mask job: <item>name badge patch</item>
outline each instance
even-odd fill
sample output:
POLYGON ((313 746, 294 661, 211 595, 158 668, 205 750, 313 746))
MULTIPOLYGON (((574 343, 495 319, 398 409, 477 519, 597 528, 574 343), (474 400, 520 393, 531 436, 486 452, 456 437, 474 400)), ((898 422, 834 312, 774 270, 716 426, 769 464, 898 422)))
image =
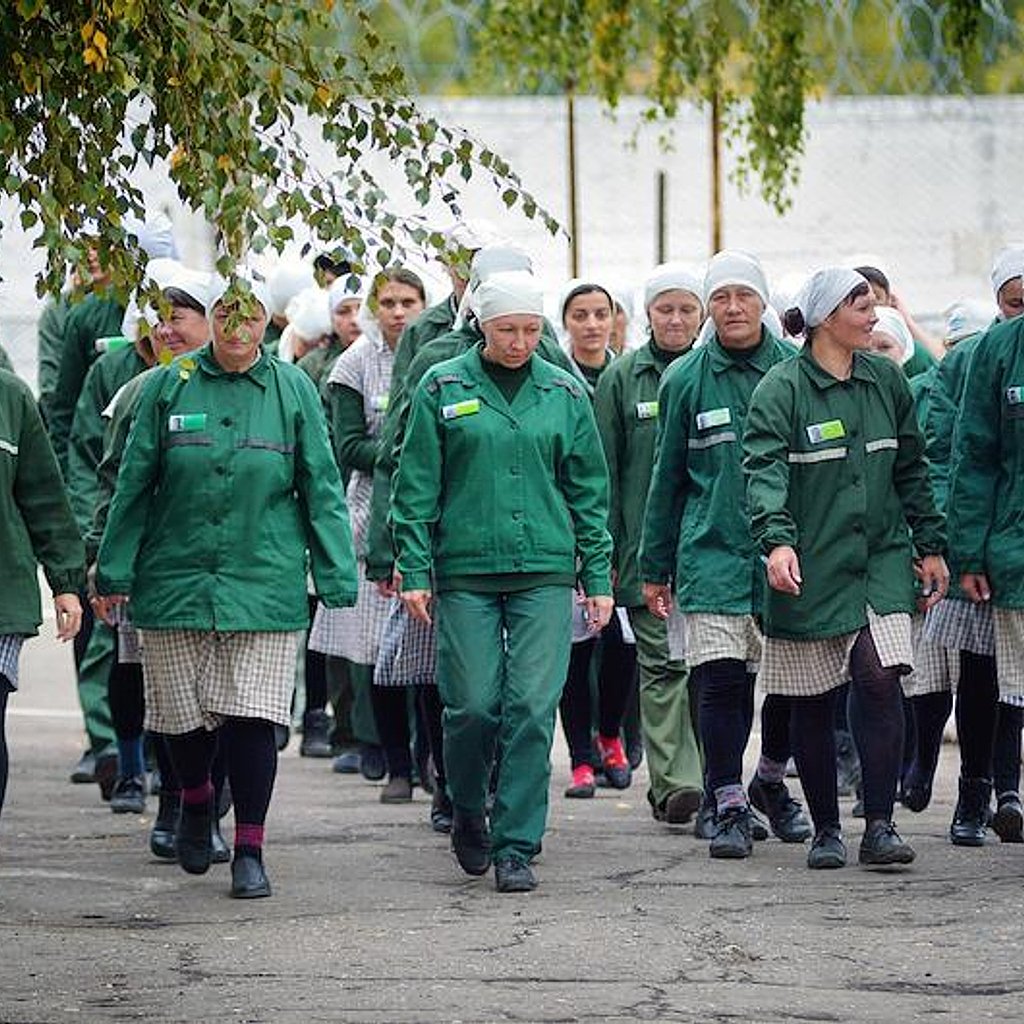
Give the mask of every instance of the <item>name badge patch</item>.
POLYGON ((638 402, 636 406, 636 415, 639 420, 645 420, 657 418, 659 414, 659 401, 654 401, 638 402))
POLYGON ((808 425, 806 429, 808 439, 811 444, 842 439, 847 436, 842 420, 837 419, 817 424, 808 425))
POLYGON ((1019 386, 1015 386, 1006 389, 1006 399, 1008 404, 1016 406, 1024 403, 1024 387, 1019 386))
POLYGON ((194 413, 192 414, 177 414, 169 416, 168 429, 170 433, 196 432, 205 430, 207 425, 207 413, 194 413))
POLYGON ((388 409, 389 401, 389 393, 385 391, 385 393, 373 396, 371 399, 371 407, 374 411, 383 412, 388 409))
POLYGON ((477 398, 464 400, 450 405, 443 406, 441 411, 444 419, 449 420, 465 416, 476 414, 480 411, 480 400, 477 398))
POLYGON ((696 425, 698 430, 704 430, 723 427, 731 424, 731 410, 726 407, 700 412, 696 415, 696 425))
POLYGON ((0 450, 12 456, 17 456, 19 452, 19 448, 17 444, 0 438, 0 450))

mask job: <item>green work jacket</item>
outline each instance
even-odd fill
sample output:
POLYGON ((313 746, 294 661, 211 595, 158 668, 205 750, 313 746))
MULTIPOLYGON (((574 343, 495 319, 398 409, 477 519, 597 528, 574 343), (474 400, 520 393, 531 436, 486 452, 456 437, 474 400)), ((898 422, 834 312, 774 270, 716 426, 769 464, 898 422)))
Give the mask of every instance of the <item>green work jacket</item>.
MULTIPOLYGON (((411 404, 412 393, 428 371, 437 364, 471 350, 482 340, 482 333, 474 323, 468 322, 457 330, 450 331, 425 344, 413 359, 402 377, 393 369, 387 414, 378 438, 367 542, 366 573, 370 580, 390 580, 394 563, 394 553, 389 517, 393 478, 404 438, 411 404)), ((553 330, 545 318, 536 355, 576 376, 572 362, 559 345, 553 330)))
POLYGON ((72 306, 69 293, 62 293, 58 298, 48 298, 41 313, 37 326, 38 347, 37 352, 37 366, 38 404, 45 423, 49 424, 53 397, 57 383, 66 330, 66 322, 72 306))
POLYGON ((98 470, 104 454, 104 440, 107 426, 103 413, 119 390, 130 380, 147 369, 148 364, 135 346, 104 353, 89 369, 77 404, 67 447, 67 485, 72 508, 80 530, 84 534, 89 530, 98 497, 98 470))
POLYGON ((850 379, 842 382, 821 368, 806 345, 799 356, 775 367, 752 396, 744 438, 748 506, 753 537, 765 557, 779 545, 791 545, 799 555, 803 584, 799 597, 767 589, 764 618, 768 635, 797 639, 830 637, 854 632, 866 625, 868 605, 879 615, 914 611, 915 583, 912 566, 915 550, 919 556, 942 554, 945 549, 944 522, 934 503, 921 434, 916 422, 911 394, 902 370, 885 357, 855 352, 850 379))
POLYGON ((644 604, 638 561, 641 536, 654 459, 659 417, 658 389, 666 367, 682 354, 656 351, 652 340, 642 347, 624 354, 613 361, 600 378, 595 395, 595 414, 609 470, 609 529, 614 542, 615 598, 618 605, 632 607, 644 604))
POLYGON ((316 591, 327 607, 351 605, 356 597, 356 569, 348 514, 316 389, 302 371, 264 352, 254 366, 242 374, 223 371, 208 346, 151 375, 139 400, 99 551, 97 585, 100 594, 130 594, 133 622, 144 628, 250 631, 298 630, 307 626, 306 553, 308 549, 316 591))
POLYGON ((57 381, 53 395, 47 424, 56 455, 63 471, 67 470, 67 445, 76 406, 89 368, 98 357, 97 340, 104 337, 121 336, 124 308, 114 300, 90 293, 70 309, 65 325, 65 339, 62 347, 57 381))
POLYGON ((747 356, 735 359, 713 335, 705 345, 678 361, 664 374, 659 396, 659 439, 644 523, 640 557, 641 579, 651 583, 674 583, 677 603, 681 611, 740 615, 760 612, 764 573, 749 531, 745 502, 741 444, 751 393, 774 365, 793 356, 795 348, 762 328, 761 343, 747 356))
POLYGON ((344 349, 338 339, 333 334, 330 341, 327 345, 319 346, 306 354, 296 364, 308 374, 319 390, 325 382, 334 362, 344 349))
POLYGON ((453 293, 442 301, 426 309, 410 324, 403 330, 395 350, 395 360, 393 370, 393 379, 404 379, 411 363, 420 350, 430 342, 452 331, 456 317, 458 304, 453 293))
POLYGON ((914 338, 914 352, 910 359, 903 365, 903 372, 908 379, 912 379, 926 372, 939 363, 925 345, 918 340, 914 338))
POLYGON ((953 564, 958 572, 987 573, 996 607, 1024 608, 1024 383, 1024 315, 992 327, 978 339, 972 355, 953 439, 948 515, 953 564))
POLYGON ((84 585, 84 549, 69 506, 59 469, 31 391, 16 375, 0 370, 0 581, 0 634, 36 635, 42 616, 36 563, 42 564, 52 594, 78 592, 84 585))
POLYGON ((533 354, 528 377, 510 404, 483 368, 479 345, 462 355, 433 367, 417 387, 396 476, 392 512, 398 566, 405 590, 430 589, 432 571, 439 591, 450 577, 541 573, 577 576, 587 596, 611 595, 610 567, 611 539, 607 529, 607 471, 590 401, 581 382, 533 354))

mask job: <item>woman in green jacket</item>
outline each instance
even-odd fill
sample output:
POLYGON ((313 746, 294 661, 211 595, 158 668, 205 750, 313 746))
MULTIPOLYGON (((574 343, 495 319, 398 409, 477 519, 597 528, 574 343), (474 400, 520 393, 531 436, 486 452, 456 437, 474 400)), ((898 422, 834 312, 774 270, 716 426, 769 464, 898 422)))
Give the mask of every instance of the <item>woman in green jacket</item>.
POLYGON ((612 612, 610 569, 611 541, 607 531, 607 473, 591 406, 581 382, 534 355, 542 329, 543 295, 532 274, 496 274, 480 286, 473 300, 485 340, 462 355, 432 367, 417 387, 399 462, 393 498, 393 521, 402 599, 414 619, 429 621, 436 601, 438 683, 444 705, 444 750, 453 814, 452 847, 465 872, 484 874, 494 859, 496 886, 500 892, 529 891, 536 883, 528 863, 539 851, 545 826, 555 710, 568 667, 573 587, 578 578, 592 629, 604 628, 612 612), (499 744, 501 753, 490 833, 484 811, 490 771, 499 744))
POLYGON ((868 282, 857 272, 832 267, 814 274, 801 294, 798 309, 788 312, 786 329, 807 339, 799 357, 773 367, 752 396, 744 438, 747 496, 753 536, 766 561, 768 585, 764 617, 766 640, 760 678, 767 692, 792 696, 794 753, 816 830, 807 866, 831 869, 845 865, 836 788, 834 715, 837 689, 851 678, 850 721, 862 764, 866 828, 858 856, 863 865, 909 864, 915 853, 897 834, 892 815, 903 741, 903 714, 900 676, 912 669, 911 614, 915 606, 914 568, 922 586, 922 608, 942 598, 948 585, 943 520, 933 501, 922 439, 905 377, 890 360, 868 353, 876 317, 868 282))
POLYGON ((8 774, 8 754, 5 735, 5 718, 8 697, 18 686, 18 660, 23 638, 35 635, 42 620, 36 563, 41 564, 53 595, 58 639, 70 641, 81 627, 82 610, 77 593, 84 583, 84 548, 68 503, 58 465, 30 389, 12 373, 0 369, 0 579, 4 580, 0 603, 0 808, 2 812, 8 774))
POLYGON ((177 838, 179 864, 189 873, 204 873, 210 866, 213 795, 210 772, 219 737, 226 745, 236 822, 231 892, 236 897, 268 896, 271 890, 262 863, 264 823, 276 772, 275 724, 288 724, 300 632, 309 624, 306 591, 307 552, 318 593, 327 606, 351 604, 356 598, 356 570, 347 511, 318 393, 304 372, 269 355, 261 347, 269 305, 258 285, 238 283, 232 290, 222 283, 211 303, 212 344, 156 373, 143 392, 124 456, 99 553, 96 590, 118 604, 131 597, 132 618, 142 635, 147 727, 166 734, 182 789, 182 811, 177 838))

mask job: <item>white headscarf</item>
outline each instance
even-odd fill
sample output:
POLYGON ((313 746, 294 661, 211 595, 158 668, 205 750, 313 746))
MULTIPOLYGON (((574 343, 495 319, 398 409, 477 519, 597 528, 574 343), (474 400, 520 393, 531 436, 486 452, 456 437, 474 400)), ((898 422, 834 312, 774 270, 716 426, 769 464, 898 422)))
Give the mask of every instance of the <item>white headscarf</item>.
POLYGON ((901 364, 905 364, 913 358, 915 351, 915 345, 913 337, 903 315, 895 308, 889 306, 875 305, 875 314, 878 320, 874 330, 884 334, 896 341, 902 350, 901 364))
POLYGON ((350 286, 350 275, 343 275, 332 282, 328 290, 328 301, 329 309, 332 314, 346 301, 357 301, 361 304, 365 302, 364 286, 362 281, 350 286))
POLYGON ((1004 248, 995 258, 991 273, 991 279, 995 298, 998 301, 1000 291, 1005 284, 1017 278, 1024 276, 1024 246, 1016 244, 1004 248))
POLYGON ((286 316, 295 334, 307 341, 312 341, 330 333, 332 329, 331 313, 328 300, 328 292, 317 285, 299 292, 289 303, 286 309, 286 316))
POLYGON ((469 219, 453 223, 443 234, 446 253, 455 254, 461 250, 470 251, 478 251, 486 246, 498 243, 500 237, 495 226, 488 221, 481 219, 469 219))
POLYGON ((495 273, 479 284, 473 296, 472 307, 481 325, 500 316, 513 315, 534 315, 542 317, 544 312, 543 291, 538 281, 532 274, 521 271, 495 273))
POLYGON ((266 307, 269 315, 284 317, 289 303, 299 292, 316 285, 314 269, 311 263, 294 259, 284 259, 267 275, 266 288, 266 295, 270 304, 266 307))
POLYGON ((703 307, 704 296, 700 278, 692 268, 680 262, 668 262, 656 266, 644 281, 644 309, 648 309, 657 297, 662 293, 673 290, 683 290, 695 296, 703 307))
POLYGON ((703 293, 706 301, 710 300, 715 291, 724 287, 747 287, 756 292, 766 307, 768 303, 769 289, 767 279, 759 260, 751 254, 738 250, 726 250, 713 255, 706 270, 703 293))
POLYGON ((145 300, 141 293, 153 284, 162 291, 172 288, 182 291, 208 310, 212 277, 209 273, 188 269, 175 259, 161 257, 148 261, 141 286, 130 298, 122 323, 122 334, 133 341, 137 338, 141 323, 146 322, 152 329, 159 321, 159 311, 145 300))
POLYGON ((151 259, 164 258, 176 259, 178 255, 173 232, 173 224, 167 215, 161 212, 147 217, 143 222, 131 215, 124 215, 122 225, 126 233, 135 236, 140 247, 151 259))
POLYGON ((818 327, 838 307, 855 288, 868 283, 862 275, 851 269, 840 267, 829 267, 818 271, 811 275, 797 297, 796 305, 802 314, 806 328, 818 327))
POLYGON ((948 307, 944 314, 945 320, 945 341, 951 345, 988 328, 997 317, 997 310, 989 303, 976 300, 965 299, 957 302, 948 307))
MULTIPOLYGON (((237 267, 234 276, 248 285, 255 299, 260 303, 268 317, 272 308, 267 283, 249 268, 245 267, 237 267)), ((224 299, 229 287, 229 280, 214 275, 211 282, 210 299, 207 308, 211 313, 218 304, 224 299)))
POLYGON ((509 244, 497 244, 486 246, 477 251, 471 262, 469 280, 461 300, 453 328, 459 330, 465 321, 467 311, 474 308, 472 304, 473 294, 481 284, 495 274, 510 272, 524 272, 532 275, 532 260, 528 253, 519 247, 509 244))

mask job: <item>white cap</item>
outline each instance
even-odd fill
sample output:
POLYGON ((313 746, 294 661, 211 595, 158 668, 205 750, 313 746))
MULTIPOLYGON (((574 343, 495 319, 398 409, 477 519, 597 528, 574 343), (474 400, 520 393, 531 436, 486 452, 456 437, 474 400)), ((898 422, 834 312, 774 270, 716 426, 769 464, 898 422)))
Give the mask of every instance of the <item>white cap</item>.
POLYGON ((137 337, 140 322, 145 321, 151 328, 159 322, 159 312, 141 297, 141 292, 154 285, 162 291, 174 288, 187 294, 206 309, 209 301, 212 277, 209 273, 186 268, 178 260, 160 257, 149 261, 145 270, 141 286, 130 298, 122 323, 122 335, 133 340, 137 337))
POLYGON ((532 274, 520 271, 494 273, 479 285, 473 296, 472 305, 478 320, 482 324, 501 316, 512 315, 544 315, 543 291, 538 281, 532 274))
POLYGON ((815 272, 807 281, 797 298, 796 305, 800 310, 807 328, 818 327, 847 297, 857 287, 868 284, 867 280, 859 273, 851 269, 843 267, 829 267, 815 272))
POLYGON ((141 249, 153 260, 159 258, 176 258, 178 254, 173 233, 173 224, 165 213, 158 213, 141 221, 130 215, 124 215, 122 225, 126 233, 135 236, 141 249))
POLYGON ((894 307, 879 305, 875 305, 875 313, 878 321, 872 330, 885 334, 896 342, 903 351, 901 363, 906 364, 913 357, 915 350, 914 339, 903 315, 894 307))
POLYGON ((668 262, 659 265, 653 269, 644 282, 644 306, 647 310, 659 294, 672 290, 681 290, 691 293, 703 304, 703 291, 699 276, 692 268, 682 263, 668 262))
POLYGON ((333 281, 328 290, 328 305, 331 313, 335 312, 340 305, 347 301, 355 301, 363 304, 365 298, 363 281, 352 281, 351 275, 343 275, 333 281))
POLYGON ((311 263, 294 259, 284 259, 269 274, 266 281, 267 295, 269 301, 268 312, 272 315, 281 317, 286 316, 286 311, 289 303, 297 294, 305 289, 316 285, 314 269, 311 263))
POLYGON ((706 301, 710 300, 714 292, 723 287, 747 287, 756 292, 767 307, 769 292, 767 279, 759 260, 751 254, 738 250, 725 250, 714 255, 709 263, 705 275, 703 292, 706 301))
POLYGON ((295 334, 304 340, 309 342, 331 333, 332 326, 328 292, 317 285, 299 292, 289 303, 286 309, 286 316, 295 334))
POLYGON ((945 339, 948 344, 952 344, 985 330, 993 323, 997 316, 997 309, 990 303, 977 300, 964 299, 954 303, 947 308, 944 314, 945 322, 945 339))
POLYGON ((1024 246, 1016 244, 1004 248, 996 257, 993 263, 991 277, 994 295, 998 302, 999 293, 1005 284, 1017 278, 1024 276, 1024 246))
POLYGON ((446 252, 451 253, 461 250, 476 251, 498 242, 500 237, 496 228, 488 221, 481 219, 471 219, 456 222, 443 232, 446 252))
POLYGON ((477 251, 472 260, 470 269, 469 290, 473 290, 495 273, 518 272, 533 273, 532 260, 528 253, 520 247, 509 244, 497 244, 486 246, 477 251))
MULTIPOLYGON (((247 284, 253 295, 263 308, 269 318, 271 307, 271 302, 267 282, 248 267, 240 266, 234 272, 235 278, 247 284)), ((211 283, 210 300, 207 308, 209 313, 224 299, 230 284, 229 280, 214 275, 211 283)))

